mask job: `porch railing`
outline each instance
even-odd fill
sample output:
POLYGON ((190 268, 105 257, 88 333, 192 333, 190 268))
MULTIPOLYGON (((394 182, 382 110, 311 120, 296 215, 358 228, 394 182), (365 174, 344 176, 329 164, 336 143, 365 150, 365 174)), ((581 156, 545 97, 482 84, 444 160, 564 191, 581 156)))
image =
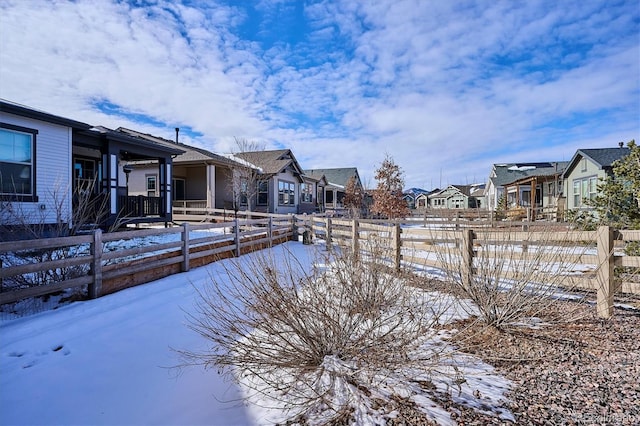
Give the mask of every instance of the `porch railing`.
POLYGON ((164 214, 162 199, 161 197, 150 197, 141 195, 139 196, 119 196, 118 201, 121 216, 126 217, 137 217, 160 216, 164 214))

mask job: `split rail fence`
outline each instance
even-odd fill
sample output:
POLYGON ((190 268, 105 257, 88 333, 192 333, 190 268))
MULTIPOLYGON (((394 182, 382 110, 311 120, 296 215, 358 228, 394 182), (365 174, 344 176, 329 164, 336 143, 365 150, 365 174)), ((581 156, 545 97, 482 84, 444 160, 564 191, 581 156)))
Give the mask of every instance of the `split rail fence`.
MULTIPOLYGON (((534 247, 546 247, 549 252, 546 262, 578 266, 579 270, 559 272, 548 269, 549 273, 562 273, 567 275, 563 279, 568 289, 578 289, 596 292, 596 305, 599 317, 607 318, 613 314, 615 293, 640 294, 640 256, 628 256, 623 253, 624 244, 640 241, 640 230, 616 230, 607 226, 599 227, 597 231, 578 231, 563 227, 541 224, 537 227, 528 223, 506 224, 503 228, 488 227, 483 223, 466 222, 464 227, 458 222, 433 222, 434 227, 429 228, 416 221, 409 223, 363 220, 346 220, 311 216, 298 218, 315 236, 325 239, 329 248, 334 244, 348 247, 355 252, 367 251, 363 243, 373 237, 384 240, 387 248, 387 259, 397 271, 405 263, 444 269, 443 258, 454 253, 459 257, 462 274, 474 274, 474 257, 482 260, 503 255, 524 260, 531 257, 526 253, 534 247), (616 273, 616 268, 631 268, 631 273, 616 273), (483 248, 486 252, 478 257, 483 248)), ((508 279, 516 276, 517 272, 505 272, 502 278, 508 279)), ((537 278, 544 278, 544 274, 538 274, 537 278)))
POLYGON ((0 267, 0 304, 12 303, 26 298, 47 295, 66 289, 87 286, 88 298, 94 298, 126 288, 155 280, 224 258, 237 256, 287 241, 293 237, 294 219, 291 215, 261 219, 241 220, 219 223, 193 224, 185 223, 180 226, 161 229, 145 229, 106 233, 97 230, 88 235, 20 241, 0 242, 0 259, 6 259, 0 267), (57 280, 41 285, 28 287, 16 285, 16 277, 39 275, 57 276, 57 280))
MULTIPOLYGON (((152 281, 224 258, 236 256, 296 238, 298 232, 306 230, 312 235, 325 240, 329 249, 334 245, 346 246, 359 253, 367 251, 367 243, 373 237, 383 239, 387 260, 398 271, 404 263, 443 268, 441 250, 456 250, 468 275, 474 273, 474 260, 487 244, 501 246, 512 257, 515 251, 526 252, 529 247, 540 246, 557 247, 576 246, 585 247, 580 253, 566 253, 567 260, 587 267, 581 272, 566 275, 568 286, 597 292, 598 315, 608 318, 613 312, 613 298, 616 293, 640 294, 640 256, 627 256, 622 253, 623 244, 640 241, 640 231, 617 230, 602 226, 596 231, 572 231, 565 225, 516 222, 504 222, 492 227, 488 221, 458 218, 451 220, 436 218, 427 222, 423 220, 404 222, 349 220, 313 215, 267 215, 251 212, 249 217, 263 217, 259 219, 237 219, 229 222, 229 211, 209 212, 204 220, 200 214, 190 219, 199 222, 163 229, 135 230, 104 234, 99 231, 81 236, 0 243, 0 259, 17 252, 31 252, 36 260, 38 253, 61 252, 44 260, 6 263, 0 269, 0 304, 11 303, 25 298, 45 295, 69 288, 87 286, 90 299, 126 288, 152 281), (42 273, 53 271, 60 276, 72 271, 63 281, 27 288, 15 288, 11 280, 17 276, 42 273), (622 268, 632 268, 637 272, 621 276, 617 272, 622 268), (211 233, 204 237, 196 231, 211 233), (131 241, 127 249, 123 241, 131 241)), ((491 256, 501 256, 496 250, 491 256)))

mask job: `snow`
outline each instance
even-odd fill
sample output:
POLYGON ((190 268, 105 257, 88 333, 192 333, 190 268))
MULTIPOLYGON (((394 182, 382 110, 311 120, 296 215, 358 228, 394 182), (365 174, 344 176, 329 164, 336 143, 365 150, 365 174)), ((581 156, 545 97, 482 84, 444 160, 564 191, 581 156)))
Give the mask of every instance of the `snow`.
MULTIPOLYGON (((58 309, 0 323, 0 423, 15 425, 91 424, 95 425, 134 424, 157 425, 252 425, 271 424, 284 416, 275 409, 265 409, 261 400, 254 395, 247 403, 243 402, 250 393, 214 371, 199 367, 175 368, 181 361, 175 349, 198 351, 206 347, 207 341, 186 326, 186 313, 193 309, 198 289, 210 282, 212 274, 223 271, 223 261, 93 300, 69 304, 58 309)), ((429 377, 441 391, 450 391, 455 399, 470 406, 484 407, 504 419, 514 419, 511 414, 500 407, 510 383, 493 372, 492 367, 468 356, 452 355, 440 374, 435 372, 429 377), (458 383, 451 371, 463 374, 467 381, 458 383)), ((428 414, 442 424, 453 424, 447 413, 414 383, 384 371, 386 380, 379 390, 380 394, 408 394, 428 414)), ((281 255, 290 251, 305 265, 313 261, 308 248, 297 241, 273 248, 281 255)), ((453 351, 441 335, 425 342, 424 351, 453 351)), ((358 413, 361 425, 376 424, 381 419, 365 407, 358 413)), ((328 357, 326 368, 351 368, 328 357)), ((448 320, 461 317, 461 308, 442 316, 448 320)), ((442 304, 455 305, 450 301, 442 300, 442 304)), ((354 390, 342 387, 348 393, 354 390)))

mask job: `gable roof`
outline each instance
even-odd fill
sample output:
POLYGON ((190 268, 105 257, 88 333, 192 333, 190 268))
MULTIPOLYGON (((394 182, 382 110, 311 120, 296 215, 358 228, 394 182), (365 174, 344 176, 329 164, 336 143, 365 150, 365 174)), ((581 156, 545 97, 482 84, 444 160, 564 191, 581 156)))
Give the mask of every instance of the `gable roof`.
POLYGON ((611 169, 614 162, 630 154, 630 149, 627 147, 620 147, 616 148, 581 149, 576 152, 566 168, 563 175, 565 176, 571 173, 571 172, 582 158, 587 158, 597 165, 600 169, 607 170, 611 169))
POLYGON ((328 184, 332 184, 338 186, 346 187, 348 181, 351 177, 355 177, 358 184, 362 186, 358 171, 356 167, 351 167, 347 168, 341 168, 319 169, 309 169, 304 171, 304 174, 314 177, 318 177, 324 175, 328 184))
POLYGON ((557 162, 543 162, 521 163, 493 164, 492 174, 496 176, 490 176, 489 180, 492 182, 495 187, 499 187, 507 185, 524 178, 538 176, 551 176, 563 173, 566 167, 569 162, 563 161, 557 162))
POLYGON ((437 198, 441 197, 448 191, 452 189, 466 196, 470 196, 470 190, 471 186, 469 185, 450 185, 445 188, 436 192, 433 192, 428 195, 428 198, 437 198))
POLYGON ((68 127, 79 130, 87 130, 93 127, 89 124, 85 123, 52 114, 10 101, 2 99, 0 99, 0 112, 16 115, 37 120, 68 127))
POLYGON ((294 170, 296 174, 301 176, 304 173, 290 149, 284 149, 282 150, 269 150, 261 151, 241 152, 233 155, 253 165, 257 168, 261 169, 264 174, 270 175, 274 175, 284 171, 287 167, 291 166, 294 170))
POLYGON ((236 162, 221 155, 209 151, 202 148, 195 147, 156 136, 121 127, 120 127, 115 131, 143 140, 153 142, 172 149, 180 150, 180 152, 173 161, 174 163, 189 162, 217 162, 217 163, 231 166, 237 164, 236 162))

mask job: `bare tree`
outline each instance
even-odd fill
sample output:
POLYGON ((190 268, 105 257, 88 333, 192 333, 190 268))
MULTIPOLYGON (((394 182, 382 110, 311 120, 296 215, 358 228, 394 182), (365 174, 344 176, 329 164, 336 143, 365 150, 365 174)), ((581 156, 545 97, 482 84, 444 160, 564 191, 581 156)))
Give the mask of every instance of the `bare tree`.
POLYGON ((235 212, 242 210, 252 211, 257 199, 258 193, 264 191, 265 188, 260 188, 267 183, 261 179, 262 172, 257 165, 259 157, 259 152, 264 151, 264 145, 242 138, 235 138, 236 149, 232 154, 234 160, 238 165, 230 169, 230 184, 233 197, 233 208, 235 212))
POLYGON ((404 181, 400 167, 387 155, 381 165, 376 171, 375 178, 378 183, 373 195, 373 201, 372 212, 380 215, 388 219, 404 218, 410 213, 407 204, 403 198, 403 193, 404 181))
POLYGON ((351 217, 355 218, 359 217, 363 208, 364 194, 363 187, 359 184, 354 176, 349 178, 345 187, 345 194, 343 200, 343 204, 345 208, 349 209, 351 213, 351 217))

